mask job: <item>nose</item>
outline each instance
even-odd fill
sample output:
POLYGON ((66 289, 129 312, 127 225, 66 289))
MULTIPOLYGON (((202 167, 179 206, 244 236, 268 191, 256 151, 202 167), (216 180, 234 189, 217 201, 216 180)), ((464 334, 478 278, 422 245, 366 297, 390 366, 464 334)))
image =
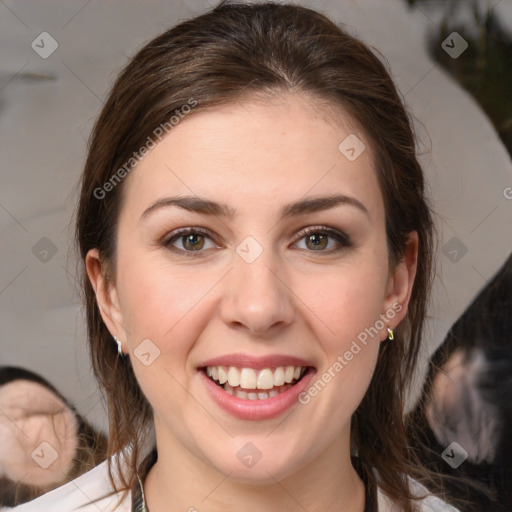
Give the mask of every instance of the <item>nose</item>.
POLYGON ((252 335, 264 338, 275 336, 276 330, 291 324, 295 313, 293 292, 286 283, 286 277, 282 267, 271 250, 263 250, 262 254, 254 261, 248 262, 237 254, 234 258, 234 267, 226 276, 224 295, 221 308, 221 316, 224 322, 231 327, 245 330, 252 335))

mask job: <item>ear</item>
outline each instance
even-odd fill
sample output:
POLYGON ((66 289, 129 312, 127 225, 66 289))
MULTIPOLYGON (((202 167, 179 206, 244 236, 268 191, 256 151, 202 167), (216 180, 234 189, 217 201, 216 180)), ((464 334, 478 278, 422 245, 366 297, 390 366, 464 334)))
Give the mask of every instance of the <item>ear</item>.
POLYGON ((419 241, 417 232, 413 231, 408 236, 404 253, 402 257, 397 263, 394 268, 390 270, 384 303, 384 309, 383 313, 389 320, 388 324, 384 327, 381 339, 386 339, 388 335, 387 331, 387 327, 394 329, 406 316, 408 304, 410 299, 417 270, 417 262, 419 241))
POLYGON ((109 273, 106 264, 101 258, 97 249, 91 249, 86 256, 85 264, 87 273, 92 286, 95 292, 97 302, 103 321, 112 335, 117 337, 124 343, 126 339, 126 332, 124 326, 123 319, 116 286, 109 277, 109 273))

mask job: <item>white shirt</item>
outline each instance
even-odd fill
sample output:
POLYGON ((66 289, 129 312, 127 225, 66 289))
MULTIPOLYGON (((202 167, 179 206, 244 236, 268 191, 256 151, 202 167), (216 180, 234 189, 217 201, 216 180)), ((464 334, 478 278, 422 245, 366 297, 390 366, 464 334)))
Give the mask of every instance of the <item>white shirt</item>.
MULTIPOLYGON (((0 508, 2 512, 74 512, 132 512, 132 498, 129 492, 120 505, 116 508, 121 493, 115 494, 108 476, 107 462, 105 461, 93 469, 73 480, 31 501, 13 508, 9 507, 0 508), (103 498, 93 503, 99 496, 103 498)), ((434 496, 430 495, 418 503, 418 512, 459 512, 457 509, 434 496)), ((392 503, 378 487, 377 491, 378 505, 378 512, 400 512, 397 506, 392 503)), ((428 493, 423 485, 413 479, 409 478, 412 493, 424 495, 428 493)))

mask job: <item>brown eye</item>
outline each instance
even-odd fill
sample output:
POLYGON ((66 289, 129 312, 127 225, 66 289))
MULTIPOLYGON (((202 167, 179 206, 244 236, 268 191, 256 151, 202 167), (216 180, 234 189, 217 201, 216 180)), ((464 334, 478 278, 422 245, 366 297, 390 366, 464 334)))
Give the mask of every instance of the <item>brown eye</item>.
POLYGON ((327 247, 328 240, 328 236, 321 234, 312 234, 305 237, 306 241, 306 246, 314 250, 321 250, 327 247))
POLYGON ((204 239, 202 234, 195 234, 186 235, 181 237, 183 241, 183 246, 188 250, 201 250, 204 245, 204 239))
POLYGON ((208 233, 200 229, 188 228, 184 228, 173 232, 162 242, 163 246, 172 251, 183 254, 187 256, 196 256, 195 252, 198 255, 205 251, 203 249, 213 248, 216 246, 212 241, 210 247, 205 247, 206 241, 213 239, 208 233))
POLYGON ((305 247, 308 252, 317 252, 329 254, 350 247, 351 243, 349 237, 343 233, 326 227, 313 227, 302 231, 299 233, 300 241, 305 240, 305 247), (329 247, 330 240, 335 240, 334 247, 329 247))

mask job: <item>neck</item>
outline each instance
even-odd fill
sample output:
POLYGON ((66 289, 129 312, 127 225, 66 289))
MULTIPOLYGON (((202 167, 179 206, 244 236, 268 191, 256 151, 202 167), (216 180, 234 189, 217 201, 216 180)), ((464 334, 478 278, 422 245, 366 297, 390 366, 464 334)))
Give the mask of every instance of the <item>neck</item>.
POLYGON ((225 512, 243 510, 247 512, 260 512, 264 510, 286 512, 301 510, 312 512, 327 510, 347 512, 363 512, 365 505, 365 487, 350 460, 349 440, 347 436, 340 438, 307 464, 301 466, 295 471, 280 479, 276 479, 268 472, 269 477, 262 483, 252 483, 242 482, 234 478, 231 473, 223 474, 187 450, 175 439, 162 438, 157 433, 158 460, 149 472, 144 483, 144 491, 147 505, 150 512, 197 512, 205 509, 211 512, 225 512))

